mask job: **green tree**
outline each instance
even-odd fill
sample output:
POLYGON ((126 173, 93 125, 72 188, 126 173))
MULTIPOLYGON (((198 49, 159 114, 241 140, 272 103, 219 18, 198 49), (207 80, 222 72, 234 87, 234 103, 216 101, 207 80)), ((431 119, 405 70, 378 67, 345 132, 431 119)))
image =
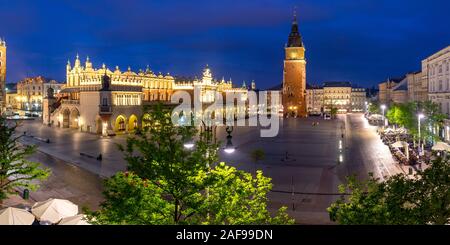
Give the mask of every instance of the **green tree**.
POLYGON ((416 104, 412 102, 412 103, 399 104, 396 111, 395 116, 395 120, 397 124, 398 125, 410 130, 416 127, 416 104))
POLYGON ((93 212, 86 209, 84 211, 91 220, 91 224, 128 224, 132 225, 139 224, 155 225, 162 224, 173 224, 173 218, 170 214, 173 207, 170 203, 163 199, 162 194, 162 190, 149 181, 142 179, 134 173, 128 172, 120 172, 110 178, 105 180, 104 185, 105 189, 103 193, 105 201, 101 203, 101 209, 97 211, 93 212))
POLYGON ((271 179, 263 176, 263 172, 258 170, 255 178, 251 174, 226 165, 222 162, 212 169, 209 177, 205 172, 201 178, 212 178, 211 185, 208 186, 209 193, 201 210, 206 217, 203 219, 202 224, 231 224, 235 225, 250 224, 292 224, 294 221, 285 213, 286 207, 281 208, 273 218, 267 208, 267 194, 272 188, 271 179))
POLYGON ((106 185, 105 201, 98 212, 91 212, 91 219, 102 224, 116 223, 163 224, 240 224, 245 222, 238 217, 254 217, 245 221, 249 224, 257 222, 264 223, 292 223, 282 208, 275 217, 270 216, 266 208, 266 196, 271 187, 270 180, 259 174, 254 178, 249 174, 218 163, 218 144, 210 143, 211 135, 206 133, 200 135, 193 149, 189 150, 184 148, 184 143, 193 139, 197 132, 194 127, 186 126, 176 126, 172 124, 170 111, 159 105, 151 109, 147 128, 142 134, 129 138, 126 145, 119 148, 123 151, 128 164, 128 169, 132 175, 133 183, 139 183, 139 190, 133 191, 134 185, 128 184, 130 176, 116 175, 114 180, 106 185), (132 217, 140 217, 135 221, 131 221, 132 217), (125 192, 136 192, 130 196, 125 192), (144 181, 148 187, 142 187, 144 181), (143 202, 150 202, 144 206, 143 202), (158 214, 151 215, 158 210, 158 214), (149 187, 153 190, 144 190, 149 187))
POLYGON ((23 135, 16 136, 15 131, 18 125, 17 123, 8 122, 5 118, 0 117, 0 204, 11 194, 17 194, 16 189, 18 186, 32 190, 36 190, 40 185, 31 182, 34 180, 46 180, 50 174, 50 170, 48 169, 41 168, 39 163, 28 161, 27 157, 34 153, 37 147, 33 145, 25 146, 21 146, 19 140, 23 135))
POLYGON ((386 113, 386 115, 385 115, 388 120, 391 124, 397 124, 397 120, 396 116, 398 108, 398 106, 394 104, 394 105, 391 106, 386 113))
POLYGON ((369 103, 368 110, 370 114, 381 114, 380 107, 379 103, 374 101, 374 102, 369 103))
POLYGON ((443 127, 444 123, 444 121, 447 117, 446 115, 442 113, 438 104, 431 101, 426 101, 419 104, 418 105, 418 111, 423 113, 425 116, 424 120, 421 124, 421 127, 422 137, 426 138, 437 139, 439 138, 439 134, 438 132, 434 133, 433 129, 437 127, 443 127), (430 129, 431 126, 431 131, 430 129))
POLYGON ((336 221, 341 224, 448 224, 450 221, 450 167, 449 160, 440 158, 434 161, 428 168, 423 171, 419 171, 412 179, 402 174, 395 175, 382 182, 370 175, 369 179, 365 181, 359 181, 353 176, 349 177, 347 183, 339 186, 340 193, 349 193, 349 196, 342 196, 327 209, 330 215, 331 220, 336 221))
POLYGON ((200 205, 200 200, 198 200, 196 194, 205 189, 205 183, 200 183, 194 178, 198 173, 208 171, 208 166, 211 166, 217 160, 217 153, 214 149, 219 146, 216 144, 208 144, 202 139, 198 141, 195 148, 190 151, 184 148, 184 144, 188 139, 192 139, 196 133, 196 129, 192 126, 173 126, 171 118, 171 112, 169 108, 164 108, 160 103, 154 107, 148 108, 150 116, 147 123, 152 126, 148 127, 144 130, 142 135, 138 135, 128 138, 126 146, 119 146, 120 150, 124 152, 126 160, 128 164, 128 170, 135 173, 140 177, 148 180, 161 188, 163 193, 168 196, 174 207, 172 215, 173 219, 173 223, 183 223, 184 220, 192 216, 192 207, 200 205))

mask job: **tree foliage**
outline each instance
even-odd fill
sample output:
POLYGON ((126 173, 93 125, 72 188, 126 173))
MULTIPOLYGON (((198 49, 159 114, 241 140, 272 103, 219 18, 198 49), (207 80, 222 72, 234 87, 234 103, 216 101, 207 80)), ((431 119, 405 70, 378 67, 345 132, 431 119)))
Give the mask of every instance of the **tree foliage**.
POLYGON ((407 128, 408 129, 413 129, 416 125, 416 105, 413 103, 408 103, 404 104, 395 104, 387 111, 386 116, 388 119, 390 123, 407 128))
POLYGON ((201 134, 193 149, 184 149, 184 143, 192 140, 197 134, 197 130, 190 126, 176 126, 172 124, 170 111, 159 105, 152 109, 147 124, 152 126, 146 128, 141 134, 128 139, 126 145, 119 148, 123 151, 128 165, 129 174, 118 173, 105 183, 105 201, 98 212, 90 212, 90 217, 96 222, 102 224, 246 224, 293 223, 285 213, 285 209, 280 209, 279 213, 273 218, 267 210, 267 194, 271 187, 270 179, 265 177, 260 172, 255 178, 250 174, 228 166, 223 163, 218 164, 218 152, 219 144, 211 143, 211 136, 206 133, 201 134))
POLYGON ((105 189, 103 193, 105 200, 101 205, 101 210, 94 212, 85 209, 85 213, 91 218, 91 224, 128 224, 132 225, 139 224, 155 225, 162 224, 170 224, 174 222, 170 214, 173 206, 168 202, 163 199, 161 189, 148 180, 144 180, 135 174, 130 172, 120 172, 115 175, 104 182, 105 189))
POLYGON ((15 123, 9 122, 2 117, 0 117, 0 202, 8 197, 8 195, 18 193, 14 190, 18 187, 26 188, 32 190, 36 190, 40 185, 31 182, 34 180, 46 180, 50 174, 50 170, 48 169, 41 168, 39 163, 28 161, 26 158, 35 152, 36 148, 34 145, 23 146, 18 142, 22 135, 16 136, 15 131, 18 125, 15 123))
POLYGON ((348 197, 342 196, 327 209, 332 220, 342 224, 448 224, 450 221, 450 168, 449 159, 444 159, 440 158, 432 162, 430 167, 422 171, 417 172, 413 178, 409 178, 402 174, 395 175, 382 182, 372 176, 367 181, 359 181, 353 176, 348 177, 346 184, 338 186, 341 193, 350 193, 348 197))
POLYGON ((395 104, 390 107, 386 114, 386 118, 388 119, 391 124, 393 124, 404 127, 408 130, 411 135, 418 136, 418 124, 419 124, 417 115, 420 113, 424 114, 425 118, 421 120, 421 137, 437 137, 431 129, 430 131, 430 127, 442 126, 446 115, 441 113, 439 105, 430 101, 426 101, 418 103, 414 102, 399 104, 395 104))
POLYGON ((368 109, 369 113, 374 114, 381 114, 380 107, 379 103, 375 101, 370 103, 369 104, 368 109))

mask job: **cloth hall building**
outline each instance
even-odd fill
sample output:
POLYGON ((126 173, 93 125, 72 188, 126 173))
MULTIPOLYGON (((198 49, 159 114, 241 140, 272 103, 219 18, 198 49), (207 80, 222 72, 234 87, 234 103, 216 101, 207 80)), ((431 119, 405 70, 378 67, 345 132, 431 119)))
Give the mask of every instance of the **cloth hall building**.
MULTIPOLYGON (((146 119, 149 115, 143 112, 144 106, 160 102, 171 105, 171 97, 176 91, 183 90, 193 95, 194 88, 201 92, 201 104, 212 104, 215 100, 216 91, 224 94, 230 92, 240 94, 243 99, 247 100, 247 87, 234 88, 231 80, 214 80, 209 67, 204 68, 201 78, 190 79, 176 78, 170 75, 155 74, 148 68, 144 71, 134 72, 129 68, 125 71, 121 71, 117 65, 113 71, 109 69, 104 65, 98 69, 94 68, 88 57, 83 66, 77 54, 73 67, 69 61, 66 67, 66 84, 60 92, 57 97, 53 96, 53 91, 49 90, 44 100, 43 123, 55 127, 79 129, 81 131, 105 135, 113 135, 119 133, 131 132, 141 127, 146 127, 146 119)), ((236 106, 235 110, 238 114, 246 108, 236 106)))

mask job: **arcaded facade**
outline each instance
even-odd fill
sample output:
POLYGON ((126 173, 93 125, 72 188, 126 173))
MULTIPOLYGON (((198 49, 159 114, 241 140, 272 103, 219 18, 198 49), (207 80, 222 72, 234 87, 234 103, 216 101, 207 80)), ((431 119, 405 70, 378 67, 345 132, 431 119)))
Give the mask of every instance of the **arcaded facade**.
MULTIPOLYGON (((129 68, 123 72, 116 66, 114 70, 110 70, 104 64, 100 69, 95 69, 88 57, 83 66, 77 54, 73 67, 69 61, 66 70, 67 83, 60 92, 57 98, 46 92, 46 97, 44 104, 43 122, 56 127, 69 128, 75 128, 83 131, 105 135, 132 132, 141 127, 145 127, 145 117, 142 106, 156 102, 171 103, 171 97, 176 91, 183 90, 193 94, 194 89, 200 90, 200 102, 209 104, 215 101, 216 92, 224 93, 229 92, 242 93, 242 98, 247 99, 247 88, 233 88, 231 81, 214 80, 209 66, 204 69, 201 79, 185 79, 175 78, 169 74, 165 75, 153 73, 148 67, 145 71, 134 72, 129 68)), ((237 113, 244 111, 244 107, 235 108, 237 113)))

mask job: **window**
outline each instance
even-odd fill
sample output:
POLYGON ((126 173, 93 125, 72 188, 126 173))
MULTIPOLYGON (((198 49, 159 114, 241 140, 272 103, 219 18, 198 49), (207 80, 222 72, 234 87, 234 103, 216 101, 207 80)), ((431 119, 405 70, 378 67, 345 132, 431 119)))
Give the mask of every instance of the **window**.
POLYGON ((442 91, 443 89, 443 85, 442 87, 443 83, 442 85, 442 80, 439 80, 439 91, 442 91))
POLYGON ((108 104, 108 102, 107 98, 103 98, 103 106, 107 106, 108 104))

